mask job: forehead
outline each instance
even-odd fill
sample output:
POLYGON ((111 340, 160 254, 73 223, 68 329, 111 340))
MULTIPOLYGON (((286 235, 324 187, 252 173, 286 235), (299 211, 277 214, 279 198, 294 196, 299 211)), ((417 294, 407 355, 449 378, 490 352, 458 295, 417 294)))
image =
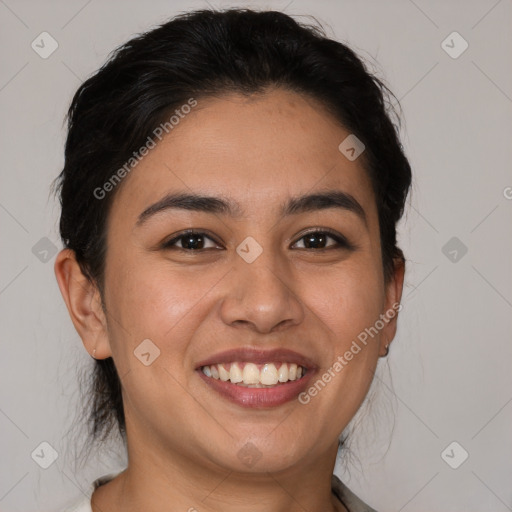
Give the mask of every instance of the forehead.
POLYGON ((351 162, 339 151, 338 146, 349 134, 315 99, 277 88, 267 93, 247 97, 239 94, 230 94, 215 98, 197 99, 198 103, 138 164, 125 180, 115 199, 115 203, 129 204, 142 210, 168 193, 173 191, 201 193, 205 195, 231 197, 240 205, 242 216, 281 211, 283 198, 323 189, 339 189, 351 194, 368 210, 373 208, 373 197, 370 180, 363 166, 362 157, 351 162))

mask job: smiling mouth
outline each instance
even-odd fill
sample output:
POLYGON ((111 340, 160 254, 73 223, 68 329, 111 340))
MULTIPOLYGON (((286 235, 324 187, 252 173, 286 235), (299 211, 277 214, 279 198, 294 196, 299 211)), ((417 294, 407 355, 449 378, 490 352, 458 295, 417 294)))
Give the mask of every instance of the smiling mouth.
POLYGON ((257 364, 249 362, 234 362, 230 363, 223 363, 201 366, 200 370, 207 377, 236 385, 241 387, 254 388, 273 388, 292 381, 300 380, 307 373, 307 369, 303 366, 292 363, 285 362, 257 364))

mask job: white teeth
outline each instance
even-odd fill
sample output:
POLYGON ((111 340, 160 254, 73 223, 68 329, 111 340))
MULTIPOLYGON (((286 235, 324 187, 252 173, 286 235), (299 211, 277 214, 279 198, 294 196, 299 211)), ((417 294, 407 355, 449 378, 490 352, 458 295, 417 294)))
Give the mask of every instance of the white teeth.
POLYGON ((261 371, 260 382, 265 385, 276 385, 278 381, 278 373, 276 368, 274 364, 270 363, 271 364, 265 364, 261 371))
POLYGON ((233 383, 238 383, 243 381, 242 373, 237 363, 232 363, 230 369, 230 381, 233 383))
POLYGON ((289 373, 288 370, 288 365, 286 364, 282 364, 279 370, 278 378, 279 382, 287 382, 288 380, 289 373))
POLYGON ((260 379, 260 373, 257 366, 252 363, 247 363, 244 367, 242 375, 243 375, 243 380, 244 384, 258 384, 260 379))
POLYGON ((301 378, 305 372, 304 368, 294 363, 281 363, 278 370, 275 363, 267 363, 262 366, 251 363, 241 363, 235 362, 230 364, 220 364, 204 366, 202 368, 203 373, 207 376, 224 382, 229 381, 240 386, 257 388, 261 387, 274 386, 278 384, 296 380, 301 378), (243 370, 239 367, 243 364, 243 370), (229 370, 225 369, 228 365, 229 370))
POLYGON ((230 375, 221 363, 218 365, 218 373, 221 381, 228 381, 230 377, 230 375))

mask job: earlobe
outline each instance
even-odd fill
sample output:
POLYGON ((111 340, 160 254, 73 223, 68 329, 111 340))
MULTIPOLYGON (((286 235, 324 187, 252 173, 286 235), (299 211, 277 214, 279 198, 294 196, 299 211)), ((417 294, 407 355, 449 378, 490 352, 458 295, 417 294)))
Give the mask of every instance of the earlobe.
POLYGON ((101 303, 101 296, 97 287, 82 271, 73 251, 69 249, 64 249, 57 256, 54 267, 56 278, 62 295, 75 328, 80 336, 87 351, 98 360, 112 356, 108 336, 106 318, 101 303))

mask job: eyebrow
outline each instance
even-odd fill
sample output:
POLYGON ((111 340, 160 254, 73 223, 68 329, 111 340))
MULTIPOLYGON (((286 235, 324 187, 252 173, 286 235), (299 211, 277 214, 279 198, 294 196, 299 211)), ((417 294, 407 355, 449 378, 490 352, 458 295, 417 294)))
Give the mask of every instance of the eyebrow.
MULTIPOLYGON (((167 210, 178 209, 215 214, 227 215, 233 218, 240 218, 245 213, 237 202, 229 198, 210 196, 192 193, 170 193, 144 210, 139 216, 135 225, 139 226, 145 223, 150 217, 167 210)), ((331 190, 323 192, 319 192, 293 197, 289 199, 281 205, 280 216, 284 217, 314 211, 337 208, 354 213, 367 225, 367 220, 365 212, 362 206, 351 194, 338 190, 331 190)))

